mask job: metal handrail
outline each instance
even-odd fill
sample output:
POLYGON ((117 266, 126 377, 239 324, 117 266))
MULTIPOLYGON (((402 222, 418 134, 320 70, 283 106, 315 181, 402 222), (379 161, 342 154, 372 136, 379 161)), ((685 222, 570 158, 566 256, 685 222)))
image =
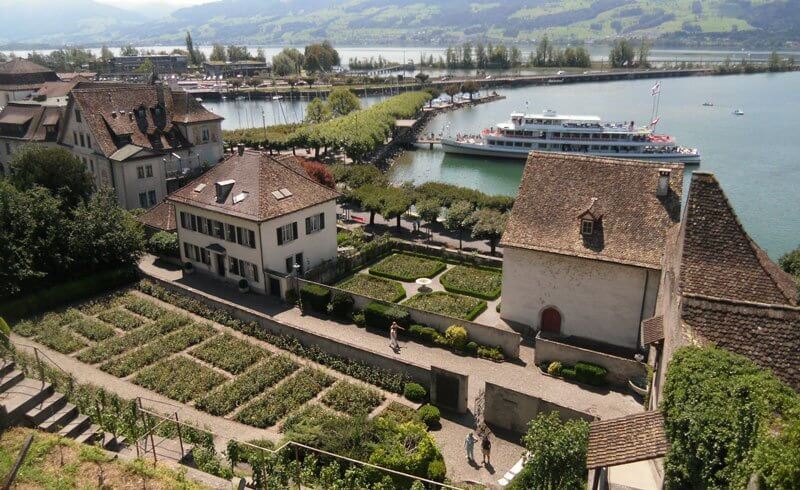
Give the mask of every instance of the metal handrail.
MULTIPOLYGON (((433 481, 423 477, 406 473, 334 453, 293 441, 289 440, 277 448, 273 449, 266 448, 244 441, 240 441, 232 437, 230 440, 242 445, 269 453, 273 454, 277 454, 285 448, 291 446, 301 448, 321 454, 346 461, 355 464, 372 468, 414 480, 416 480, 450 490, 463 490, 462 488, 450 485, 446 483, 433 481)), ((209 429, 202 428, 187 422, 175 420, 161 414, 139 407, 140 411, 144 412, 156 417, 163 419, 162 422, 169 421, 173 422, 180 426, 183 425, 198 431, 206 433, 212 436, 218 435, 209 429)))
POLYGON ((14 341, 8 336, 1 332, 0 331, 0 336, 5 337, 11 345, 15 345, 19 347, 23 347, 34 350, 35 355, 37 355, 37 361, 38 359, 38 353, 40 353, 48 360, 50 364, 57 368, 70 377, 72 377, 72 375, 53 360, 49 357, 46 353, 36 346, 14 341))

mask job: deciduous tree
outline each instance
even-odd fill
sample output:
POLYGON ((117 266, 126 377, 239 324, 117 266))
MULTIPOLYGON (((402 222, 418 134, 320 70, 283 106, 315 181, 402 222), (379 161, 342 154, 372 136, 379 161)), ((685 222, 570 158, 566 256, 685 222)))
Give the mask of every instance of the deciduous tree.
POLYGON ((469 218, 473 211, 473 205, 468 201, 455 201, 448 209, 444 224, 445 228, 449 230, 453 230, 458 232, 459 242, 459 249, 462 249, 462 242, 463 232, 469 228, 469 218))
POLYGON ((37 185, 45 188, 61 198, 67 207, 74 207, 80 202, 88 199, 93 190, 92 178, 81 161, 66 150, 59 147, 47 147, 36 145, 29 145, 19 150, 12 159, 11 166, 13 172, 11 178, 14 185, 21 190, 29 189, 37 185))
POLYGON ((540 414, 529 423, 527 432, 521 440, 529 455, 523 470, 518 477, 521 481, 515 482, 516 488, 533 488, 545 490, 578 490, 586 488, 586 459, 588 443, 589 425, 585 420, 579 419, 562 421, 557 411, 540 414))
POLYGON ((494 209, 483 209, 473 212, 469 219, 472 226, 472 236, 475 238, 488 240, 490 245, 491 255, 495 254, 497 244, 501 238, 506 226, 508 217, 507 213, 502 213, 494 209))
POLYGON ((360 102, 357 96, 348 89, 344 87, 338 87, 333 89, 328 97, 328 106, 334 117, 344 116, 356 110, 360 109, 360 102))

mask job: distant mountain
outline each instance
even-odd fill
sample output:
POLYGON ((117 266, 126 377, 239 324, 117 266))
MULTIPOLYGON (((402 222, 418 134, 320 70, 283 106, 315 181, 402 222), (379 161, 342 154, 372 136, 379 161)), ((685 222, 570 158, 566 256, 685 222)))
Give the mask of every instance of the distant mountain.
MULTIPOLYGON (((482 3, 470 0, 222 0, 177 10, 159 20, 136 23, 133 14, 108 7, 100 7, 90 0, 78 0, 79 4, 94 5, 94 7, 70 8, 58 22, 32 22, 25 27, 13 24, 11 32, 0 32, 0 37, 32 40, 53 39, 61 35, 76 41, 93 38, 95 42, 130 42, 146 44, 181 44, 186 30, 191 30, 196 43, 297 44, 327 38, 339 44, 453 44, 469 39, 532 41, 547 33, 551 38, 563 40, 605 39, 620 36, 668 36, 676 42, 705 38, 768 38, 779 44, 787 40, 800 41, 800 0, 486 0, 482 3), (70 23, 64 19, 75 19, 78 27, 75 34, 63 34, 70 23)), ((46 4, 43 0, 23 4, 46 4)), ((47 11, 48 18, 59 16, 47 11)))
POLYGON ((113 39, 114 33, 119 33, 123 28, 132 27, 145 21, 146 17, 137 13, 89 0, 0 0, 0 11, 2 15, 2 28, 0 28, 0 44, 27 43, 59 45, 65 43, 79 43, 113 39))

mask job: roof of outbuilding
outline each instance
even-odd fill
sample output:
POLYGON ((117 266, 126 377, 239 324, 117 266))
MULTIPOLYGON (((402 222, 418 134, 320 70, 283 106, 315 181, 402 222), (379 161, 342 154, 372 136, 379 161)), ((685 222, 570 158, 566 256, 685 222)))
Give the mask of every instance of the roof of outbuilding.
POLYGON ((336 199, 340 194, 314 181, 297 165, 290 164, 263 153, 247 150, 241 157, 237 154, 229 156, 221 163, 169 196, 167 200, 256 221, 264 221, 295 212, 309 207, 336 199), (234 182, 223 202, 218 202, 214 183, 232 181, 234 182), (291 195, 279 199, 275 193, 287 188, 291 195), (240 202, 234 204, 234 197, 244 193, 246 197, 240 202))
POLYGON ((797 286, 793 278, 781 270, 749 236, 744 229, 714 175, 702 172, 693 172, 685 213, 683 236, 683 248, 680 267, 680 285, 682 293, 750 302, 793 305, 799 304, 797 286))
POLYGON ((519 191, 500 245, 659 269, 664 250, 667 229, 679 221, 683 174, 683 164, 664 164, 557 153, 532 152, 526 164, 519 191), (601 215, 591 235, 581 235, 580 217, 588 211, 601 215), (656 192, 660 169, 669 169, 669 191, 666 197, 657 197, 656 192))
POLYGON ((666 454, 668 444, 664 430, 664 422, 662 414, 658 411, 649 411, 614 419, 595 421, 590 423, 589 437, 587 453, 587 469, 594 469, 615 466, 662 457, 666 454))
POLYGON ((642 321, 642 344, 647 345, 664 340, 663 316, 656 316, 642 321))
POLYGON ((135 219, 140 222, 149 227, 160 230, 173 232, 177 230, 174 208, 173 204, 163 200, 162 202, 151 208, 135 219))
POLYGON ((701 344, 710 343, 729 351, 745 356, 764 369, 770 369, 780 379, 796 390, 800 391, 800 308, 786 306, 750 304, 744 303, 693 297, 683 299, 681 318, 684 324, 690 328, 690 337, 701 344))
POLYGON ((50 69, 27 60, 19 58, 0 64, 0 88, 8 89, 12 87, 22 88, 34 84, 40 84, 49 81, 58 81, 59 79, 56 73, 50 69))
MULTIPOLYGON (((28 141, 44 141, 48 140, 55 141, 57 134, 56 132, 48 133, 46 126, 57 126, 61 116, 61 109, 53 106, 44 106, 37 104, 11 102, 0 111, 0 124, 4 124, 18 126, 25 126, 25 132, 18 139, 28 141)), ((5 138, 12 138, 9 136, 2 136, 5 138)))

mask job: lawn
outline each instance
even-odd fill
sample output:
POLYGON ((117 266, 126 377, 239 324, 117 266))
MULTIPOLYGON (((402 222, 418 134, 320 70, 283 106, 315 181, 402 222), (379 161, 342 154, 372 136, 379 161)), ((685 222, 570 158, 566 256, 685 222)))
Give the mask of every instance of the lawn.
POLYGON ((340 412, 353 416, 366 416, 375 408, 381 404, 384 398, 382 394, 376 390, 367 387, 342 380, 338 382, 326 392, 321 399, 322 403, 340 412))
POLYGON ((464 266, 455 266, 442 275, 440 279, 442 286, 449 292, 467 295, 489 300, 493 300, 499 297, 501 293, 502 279, 502 271, 494 269, 488 269, 464 266))
POLYGON ((337 287, 350 292, 389 302, 396 302, 402 300, 406 295, 405 291, 402 285, 395 281, 365 274, 356 274, 356 275, 340 283, 337 287))
POLYGON ((306 367, 299 371, 287 380, 271 390, 263 396, 244 406, 242 410, 236 415, 236 420, 245 424, 261 428, 271 427, 289 413, 297 409, 313 398, 328 386, 334 382, 334 378, 319 370, 306 367))
POLYGON ((403 305, 430 312, 465 320, 473 320, 486 309, 487 305, 486 301, 471 297, 445 292, 440 291, 428 293, 419 293, 402 303, 403 305))
POLYGON ((431 278, 443 271, 446 267, 445 263, 437 260, 404 253, 397 253, 385 258, 369 269, 370 274, 395 279, 406 282, 413 282, 417 279, 425 277, 431 278))
POLYGON ((251 343, 228 334, 215 337, 193 349, 190 353, 193 356, 228 372, 232 374, 239 374, 266 355, 266 351, 251 343))
POLYGON ((178 401, 185 402, 201 396, 226 380, 225 376, 186 357, 180 356, 173 358, 167 359, 145 369, 138 374, 134 380, 135 383, 178 401))

